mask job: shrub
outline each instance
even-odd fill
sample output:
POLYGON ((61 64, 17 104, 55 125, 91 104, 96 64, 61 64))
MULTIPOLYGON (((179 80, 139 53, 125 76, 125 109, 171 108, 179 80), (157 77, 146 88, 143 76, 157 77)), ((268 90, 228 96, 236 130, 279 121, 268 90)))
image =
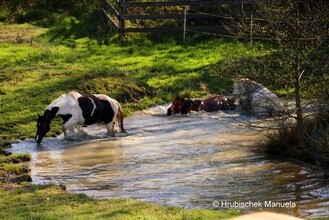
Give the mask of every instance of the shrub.
POLYGON ((270 135, 268 140, 263 146, 264 151, 270 154, 278 154, 283 156, 287 156, 292 158, 300 160, 307 163, 315 164, 322 167, 327 168, 329 167, 329 111, 321 111, 316 116, 306 119, 304 119, 303 128, 304 133, 302 141, 302 145, 298 147, 296 134, 296 130, 295 126, 291 127, 283 127, 276 133, 270 135))

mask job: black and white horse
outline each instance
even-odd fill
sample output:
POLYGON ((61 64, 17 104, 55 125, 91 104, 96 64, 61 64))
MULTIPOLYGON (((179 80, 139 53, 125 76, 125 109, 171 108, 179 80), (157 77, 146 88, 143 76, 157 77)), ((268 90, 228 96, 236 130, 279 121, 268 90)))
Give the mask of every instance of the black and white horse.
POLYGON ((43 116, 38 115, 37 126, 37 132, 35 138, 36 142, 39 144, 50 129, 50 121, 57 116, 60 116, 63 120, 62 131, 64 132, 64 136, 67 137, 67 131, 73 131, 74 125, 89 125, 97 123, 104 123, 107 129, 109 135, 115 135, 115 131, 114 126, 116 122, 118 122, 121 132, 126 132, 123 123, 123 114, 121 106, 117 101, 103 94, 83 95, 77 92, 73 91, 62 95, 47 106, 43 116))

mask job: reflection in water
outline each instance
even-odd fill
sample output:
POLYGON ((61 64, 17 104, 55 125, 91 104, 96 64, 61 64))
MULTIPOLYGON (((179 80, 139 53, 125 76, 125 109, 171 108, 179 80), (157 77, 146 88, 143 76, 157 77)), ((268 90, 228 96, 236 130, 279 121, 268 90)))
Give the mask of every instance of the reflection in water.
MULTIPOLYGON (((43 183, 52 182, 65 184, 69 192, 83 193, 100 198, 131 198, 159 204, 181 206, 187 208, 213 208, 212 204, 213 200, 222 201, 273 201, 280 202, 291 201, 297 203, 295 208, 274 208, 270 210, 284 212, 304 217, 324 217, 329 216, 329 184, 323 174, 297 164, 285 161, 272 160, 264 155, 248 151, 247 146, 251 146, 264 136, 258 132, 244 126, 241 122, 256 119, 233 112, 201 113, 195 113, 189 116, 179 116, 165 117, 165 106, 159 106, 142 113, 137 113, 126 119, 125 123, 129 133, 120 137, 110 138, 106 136, 104 126, 91 126, 86 131, 90 136, 89 140, 79 141, 67 141, 60 138, 46 138, 41 146, 36 146, 33 140, 23 141, 13 145, 12 152, 31 152, 33 159, 31 164, 33 183, 43 183)), ((244 209, 240 211, 248 212, 252 209, 244 209)))

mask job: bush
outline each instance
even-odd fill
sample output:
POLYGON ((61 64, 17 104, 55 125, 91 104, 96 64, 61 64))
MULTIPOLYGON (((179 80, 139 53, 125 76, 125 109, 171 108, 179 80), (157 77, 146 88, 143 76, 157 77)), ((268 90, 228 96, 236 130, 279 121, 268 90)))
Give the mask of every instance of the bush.
POLYGON ((315 164, 322 167, 327 168, 329 167, 329 112, 328 111, 324 112, 319 112, 315 117, 309 118, 304 120, 304 124, 303 129, 304 133, 301 146, 298 146, 297 141, 297 132, 295 127, 283 127, 275 134, 271 134, 267 142, 263 146, 264 151, 270 154, 276 154, 296 159, 308 163, 315 164))

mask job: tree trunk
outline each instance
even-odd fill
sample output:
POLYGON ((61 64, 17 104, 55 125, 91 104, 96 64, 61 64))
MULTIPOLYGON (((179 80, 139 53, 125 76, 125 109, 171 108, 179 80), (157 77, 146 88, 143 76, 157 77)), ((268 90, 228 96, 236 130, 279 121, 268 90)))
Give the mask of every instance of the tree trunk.
POLYGON ((303 141, 303 114, 301 101, 300 86, 301 74, 302 76, 300 65, 300 61, 299 57, 297 57, 296 64, 295 83, 295 93, 296 113, 296 132, 297 144, 296 148, 301 149, 302 149, 303 141))
POLYGON ((297 41, 297 45, 295 57, 296 58, 295 65, 296 67, 294 79, 295 83, 295 92, 296 112, 296 126, 297 144, 296 148, 298 149, 302 149, 303 141, 303 114, 301 101, 300 86, 301 79, 302 75, 301 68, 301 58, 300 60, 301 54, 301 50, 300 39, 301 35, 300 24, 300 0, 297 1, 296 12, 296 17, 297 41))

